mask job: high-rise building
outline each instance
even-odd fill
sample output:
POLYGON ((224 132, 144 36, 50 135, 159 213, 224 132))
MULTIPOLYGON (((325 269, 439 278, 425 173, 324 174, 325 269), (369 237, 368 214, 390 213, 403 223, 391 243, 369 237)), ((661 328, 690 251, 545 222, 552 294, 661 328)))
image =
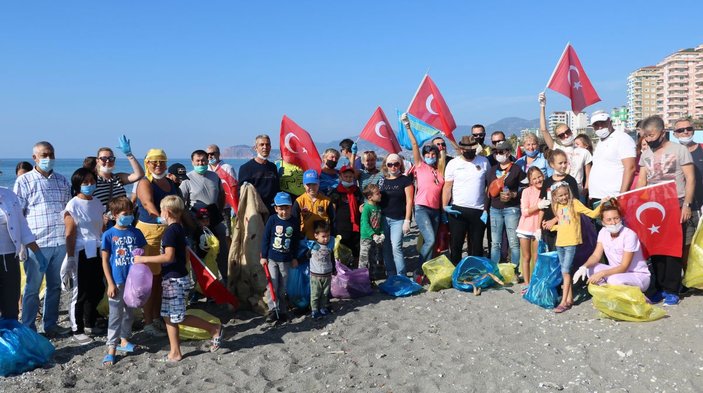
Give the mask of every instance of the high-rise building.
POLYGON ((639 69, 630 74, 628 78, 628 104, 629 114, 627 124, 627 129, 634 129, 638 121, 658 113, 657 108, 657 103, 658 81, 660 79, 661 71, 657 66, 647 66, 639 69))
POLYGON ((556 124, 563 123, 568 125, 571 130, 576 133, 583 132, 588 125, 588 117, 587 113, 583 112, 576 114, 572 111, 558 111, 551 113, 548 119, 548 126, 549 130, 553 133, 556 124))
POLYGON ((568 116, 567 112, 563 111, 556 111, 558 112, 553 112, 549 115, 548 120, 548 127, 549 131, 553 132, 556 125, 561 123, 568 124, 568 116))

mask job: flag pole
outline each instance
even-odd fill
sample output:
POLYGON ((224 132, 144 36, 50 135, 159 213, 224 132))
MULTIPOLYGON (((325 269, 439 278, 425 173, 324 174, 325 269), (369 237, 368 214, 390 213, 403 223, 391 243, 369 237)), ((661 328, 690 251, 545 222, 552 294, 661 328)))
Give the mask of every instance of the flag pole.
MULTIPOLYGON (((418 87, 414 95, 413 96, 406 112, 408 112, 410 111, 410 107, 414 101, 419 92, 420 89, 423 83, 428 76, 428 74, 426 73, 418 86, 418 87)), ((428 70, 429 72, 429 67, 428 70)))
POLYGON ((553 71, 545 87, 541 93, 545 93, 554 76, 556 72, 558 67, 566 53, 567 50, 570 45, 570 40, 566 45, 563 51, 563 52, 555 66, 553 71))
POLYGON ((667 185, 671 183, 675 183, 675 180, 672 180, 664 182, 653 185, 643 187, 632 190, 614 195, 613 198, 619 197, 622 196, 636 192, 638 192, 656 187, 667 185))

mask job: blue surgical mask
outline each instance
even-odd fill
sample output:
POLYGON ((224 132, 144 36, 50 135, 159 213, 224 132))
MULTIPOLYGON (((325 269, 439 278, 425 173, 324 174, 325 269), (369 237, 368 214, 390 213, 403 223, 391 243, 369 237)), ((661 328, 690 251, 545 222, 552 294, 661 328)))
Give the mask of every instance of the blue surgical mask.
POLYGON ((535 149, 536 150, 530 151, 525 150, 525 155, 531 158, 532 158, 536 157, 539 153, 539 150, 535 149))
POLYGON ((193 167, 195 172, 202 175, 203 174, 206 172, 207 172, 208 168, 206 165, 194 165, 193 167))
POLYGON ((122 215, 118 216, 116 221, 118 225, 123 226, 121 227, 126 227, 131 225, 134 219, 134 215, 122 215))
POLYGON ((433 165, 435 164, 437 160, 436 157, 424 157, 424 162, 428 165, 433 165))
POLYGON ((49 172, 53 170, 54 166, 54 159, 46 158, 42 158, 37 165, 41 170, 45 172, 49 172))
POLYGON ((354 186, 355 182, 353 182, 341 181, 341 183, 344 187, 348 188, 352 188, 350 187, 354 186))
POLYGON ((217 164, 217 160, 213 157, 208 160, 208 164, 213 166, 217 164))
POLYGON ((87 196, 92 196, 92 195, 96 189, 96 184, 93 184, 89 185, 81 185, 80 189, 80 193, 81 193, 87 196))

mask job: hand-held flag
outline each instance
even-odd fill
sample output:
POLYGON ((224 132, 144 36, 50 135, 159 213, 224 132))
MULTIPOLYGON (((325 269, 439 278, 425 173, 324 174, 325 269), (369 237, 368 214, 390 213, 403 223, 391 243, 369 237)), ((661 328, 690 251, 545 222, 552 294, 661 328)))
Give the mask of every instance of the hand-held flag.
POLYGON ((239 307, 239 301, 233 294, 229 292, 223 284, 217 280, 215 275, 195 253, 189 246, 187 249, 190 263, 199 285, 202 290, 204 295, 212 299, 218 304, 230 304, 236 308, 239 307))
POLYGON ((282 157, 285 162, 296 165, 306 170, 313 169, 319 172, 321 169, 321 159, 316 147, 309 133, 302 128, 284 114, 281 125, 280 138, 280 148, 282 157))
POLYGON ((456 126, 454 119, 448 107, 439 90, 429 75, 425 75, 408 108, 407 113, 412 115, 425 122, 436 129, 440 130, 443 134, 453 141, 455 140, 452 134, 456 126))
MULTIPOLYGON (((411 129, 419 146, 421 146, 427 141, 431 139, 436 135, 440 133, 440 131, 410 114, 407 114, 410 126, 411 129)), ((399 129, 398 138, 399 145, 408 150, 412 150, 412 145, 407 133, 408 131, 402 123, 401 118, 402 113, 398 110, 397 112, 399 129)))
POLYGON ((560 59, 556 66, 548 83, 547 87, 571 99, 572 111, 576 113, 581 112, 584 108, 597 102, 601 101, 584 70, 576 53, 569 42, 564 50, 560 59))
MULTIPOLYGON (((215 171, 218 176, 221 180, 225 194, 225 198, 227 202, 232 208, 235 214, 239 213, 238 212, 239 197, 238 194, 238 183, 237 179, 231 176, 228 172, 223 169, 221 165, 218 165, 215 171)), ((229 219, 229 217, 225 217, 225 219, 229 219)))
POLYGON ((359 137, 376 145, 391 153, 398 153, 402 150, 387 118, 380 105, 375 111, 370 119, 365 126, 359 137))

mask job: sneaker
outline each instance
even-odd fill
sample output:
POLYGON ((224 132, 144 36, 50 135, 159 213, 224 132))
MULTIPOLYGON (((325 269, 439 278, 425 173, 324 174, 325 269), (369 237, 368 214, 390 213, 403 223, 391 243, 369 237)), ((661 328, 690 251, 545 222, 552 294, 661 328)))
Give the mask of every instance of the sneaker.
POLYGON ((273 323, 277 321, 278 320, 278 316, 277 318, 275 311, 269 311, 269 312, 266 318, 266 322, 269 323, 273 323))
POLYGON ((316 310, 312 310, 311 317, 314 319, 318 319, 322 318, 322 315, 320 311, 316 310))
POLYGON ((64 336, 69 334, 72 332, 71 328, 63 327, 59 325, 56 325, 44 331, 46 336, 51 338, 59 336, 64 336))
POLYGON ((107 330, 103 328, 96 326, 92 328, 85 327, 85 333, 91 336, 101 336, 106 334, 107 330))
POLYGON ((324 307, 320 309, 319 312, 322 316, 326 316, 330 314, 331 313, 329 309, 324 307))
POLYGON ((664 292, 664 306, 674 306, 678 304, 680 300, 678 295, 672 293, 664 292))
POLYGON ((73 335, 73 339, 77 344, 81 346, 90 344, 93 341, 92 338, 87 335, 83 333, 74 333, 73 335))
POLYGON ((153 323, 151 324, 145 325, 143 331, 151 336, 156 337, 163 337, 167 336, 167 334, 159 330, 158 329, 158 328, 154 326, 155 324, 153 323))
POLYGON ((664 299, 664 295, 662 291, 657 291, 649 297, 648 298, 649 302, 652 304, 656 304, 660 302, 664 299))

